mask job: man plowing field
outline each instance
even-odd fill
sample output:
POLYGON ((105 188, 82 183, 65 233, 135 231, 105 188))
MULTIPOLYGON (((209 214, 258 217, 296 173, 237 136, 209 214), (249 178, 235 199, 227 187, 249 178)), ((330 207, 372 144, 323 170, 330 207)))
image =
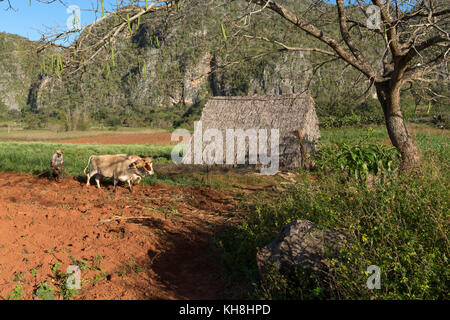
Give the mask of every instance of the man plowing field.
POLYGON ((57 182, 61 182, 63 177, 63 175, 65 172, 63 164, 63 154, 62 150, 57 149, 56 152, 52 157, 50 165, 51 165, 52 172, 53 176, 57 182))

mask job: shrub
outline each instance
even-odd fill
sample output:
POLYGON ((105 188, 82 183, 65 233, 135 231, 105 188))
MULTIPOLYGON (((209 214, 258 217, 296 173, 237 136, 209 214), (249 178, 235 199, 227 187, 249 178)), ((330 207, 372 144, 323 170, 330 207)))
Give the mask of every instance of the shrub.
POLYGON ((333 170, 340 170, 359 181, 364 182, 367 180, 369 174, 378 175, 383 175, 383 178, 387 178, 394 173, 394 169, 397 165, 400 157, 398 150, 394 147, 378 143, 372 142, 373 131, 369 131, 369 132, 353 145, 343 141, 336 141, 332 143, 325 144, 321 146, 319 151, 315 155, 315 159, 317 166, 322 172, 326 173, 333 170))
POLYGON ((40 283, 37 288, 34 294, 34 295, 42 300, 54 300, 55 296, 55 288, 52 286, 47 282, 43 283, 40 283))
POLYGON ((24 292, 21 286, 20 285, 16 285, 10 295, 7 295, 6 299, 9 300, 18 300, 22 298, 24 294, 24 292))
POLYGON ((37 113, 27 113, 24 118, 25 125, 25 129, 36 129, 45 128, 48 122, 48 118, 43 114, 37 113))
POLYGON ((357 180, 366 180, 370 172, 371 174, 377 175, 383 172, 385 176, 393 174, 393 162, 399 159, 400 154, 395 147, 389 147, 378 144, 349 145, 344 143, 339 147, 340 151, 337 157, 337 164, 339 167, 357 180))

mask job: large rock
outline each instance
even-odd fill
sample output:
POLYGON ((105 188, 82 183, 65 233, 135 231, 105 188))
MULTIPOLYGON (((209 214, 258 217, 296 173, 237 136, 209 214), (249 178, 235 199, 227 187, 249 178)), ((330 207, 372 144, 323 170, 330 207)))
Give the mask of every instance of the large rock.
POLYGON ((263 275, 270 269, 274 268, 283 274, 291 274, 300 266, 315 273, 326 276, 330 260, 337 257, 340 248, 346 245, 345 234, 327 229, 320 229, 317 225, 310 221, 304 220, 296 220, 286 225, 280 235, 277 239, 258 251, 257 256, 257 264, 261 275, 263 275))

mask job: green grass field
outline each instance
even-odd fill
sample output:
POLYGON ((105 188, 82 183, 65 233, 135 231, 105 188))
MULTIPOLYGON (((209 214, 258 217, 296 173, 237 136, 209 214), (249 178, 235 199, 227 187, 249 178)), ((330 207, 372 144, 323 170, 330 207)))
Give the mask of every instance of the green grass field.
MULTIPOLYGON (((73 177, 83 175, 83 170, 86 166, 90 155, 113 154, 123 153, 154 156, 154 164, 164 164, 171 163, 171 151, 174 146, 154 145, 112 145, 90 144, 61 144, 50 142, 57 138, 62 139, 60 135, 48 130, 21 131, 16 138, 20 141, 2 141, 8 134, 4 132, 0 133, 0 171, 12 171, 39 174, 49 169, 49 162, 56 149, 63 149, 66 172, 73 177), (40 139, 45 142, 26 142, 26 140, 40 139)), ((388 136, 384 127, 372 127, 356 128, 350 127, 335 129, 325 129, 321 131, 321 144, 326 145, 341 143, 347 143, 354 144, 364 140, 377 143, 386 143, 388 136)), ((426 126, 415 126, 413 131, 417 131, 416 140, 423 153, 428 156, 437 157, 443 165, 447 165, 449 136, 448 131, 436 130, 426 126)), ((174 174, 165 170, 154 177, 145 178, 144 184, 158 182, 173 184, 198 184, 198 181, 203 181, 205 177, 196 177, 193 181, 194 171, 185 172, 176 169, 174 174)), ((63 139, 99 136, 105 135, 105 131, 88 131, 83 133, 75 132, 67 133, 63 139)), ((145 134, 164 132, 157 129, 147 129, 125 130, 120 129, 111 133, 116 134, 128 134, 132 133, 145 134)), ((214 183, 221 179, 216 178, 210 182, 220 187, 221 183, 214 183)))
MULTIPOLYGON (((410 124, 409 127, 411 133, 415 135, 415 139, 422 154, 427 158, 437 158, 448 170, 448 166, 450 155, 449 150, 450 134, 449 130, 443 130, 425 125, 410 124)), ((385 126, 366 126, 368 127, 360 128, 351 127, 327 129, 321 130, 321 143, 327 145, 340 143, 357 144, 363 141, 388 144, 389 142, 389 138, 385 126)))
POLYGON ((49 169, 50 160, 56 149, 62 149, 64 153, 64 165, 68 175, 75 176, 83 175, 83 171, 86 166, 91 155, 114 154, 122 153, 154 156, 154 163, 164 163, 169 161, 172 146, 146 145, 116 145, 84 144, 59 144, 44 142, 0 142, 0 171, 12 171, 39 174, 49 169))

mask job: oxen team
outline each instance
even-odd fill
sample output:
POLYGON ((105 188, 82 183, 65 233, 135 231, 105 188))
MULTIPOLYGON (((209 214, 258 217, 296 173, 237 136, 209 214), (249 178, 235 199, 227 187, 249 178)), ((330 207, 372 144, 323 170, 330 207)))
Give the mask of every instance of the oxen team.
POLYGON ((87 181, 86 185, 90 185, 90 179, 94 176, 98 188, 100 188, 100 179, 104 177, 113 178, 114 190, 115 192, 118 181, 127 182, 132 193, 132 186, 131 182, 138 180, 138 184, 145 175, 153 175, 154 173, 152 162, 152 157, 141 157, 136 155, 122 154, 118 154, 116 155, 109 155, 91 156, 85 169, 84 168, 84 173, 87 177, 87 181), (89 166, 89 173, 85 172, 89 166))

